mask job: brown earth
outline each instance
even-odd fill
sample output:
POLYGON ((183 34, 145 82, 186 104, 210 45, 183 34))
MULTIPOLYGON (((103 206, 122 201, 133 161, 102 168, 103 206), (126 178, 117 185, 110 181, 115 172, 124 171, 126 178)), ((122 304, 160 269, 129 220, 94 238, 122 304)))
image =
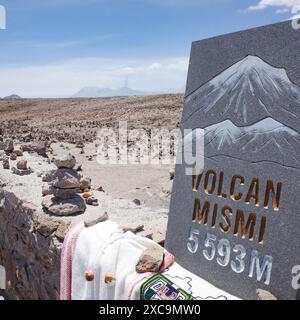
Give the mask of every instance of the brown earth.
POLYGON ((22 138, 31 133, 33 139, 42 140, 46 139, 70 142, 77 142, 83 140, 91 142, 96 135, 97 129, 104 127, 116 127, 119 121, 128 121, 129 128, 141 128, 148 129, 160 127, 165 127, 169 129, 175 128, 179 126, 181 112, 183 104, 183 96, 178 94, 165 95, 142 97, 126 97, 87 99, 40 99, 6 100, 0 100, 0 127, 8 129, 16 136, 22 138))

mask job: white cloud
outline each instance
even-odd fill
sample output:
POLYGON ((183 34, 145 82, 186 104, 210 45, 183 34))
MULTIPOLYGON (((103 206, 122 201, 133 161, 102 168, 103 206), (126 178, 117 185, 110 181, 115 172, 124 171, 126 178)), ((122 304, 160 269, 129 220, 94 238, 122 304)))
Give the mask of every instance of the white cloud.
POLYGON ((260 0, 257 4, 249 7, 248 10, 262 10, 271 7, 282 7, 278 9, 292 9, 300 5, 300 0, 260 0))
POLYGON ((120 35, 115 33, 116 34, 105 34, 98 36, 90 37, 82 39, 73 40, 59 41, 29 41, 31 40, 16 41, 4 43, 1 45, 2 50, 21 50, 25 48, 28 49, 57 49, 74 47, 79 46, 83 46, 88 45, 92 43, 98 43, 106 41, 111 39, 120 37, 120 35))
POLYGON ((172 88, 181 88, 185 86, 188 64, 188 57, 182 57, 147 60, 123 60, 100 58, 84 58, 69 60, 62 63, 35 66, 17 67, 0 67, 0 97, 14 93, 21 95, 23 97, 68 97, 79 91, 82 87, 89 86, 107 87, 116 88, 124 85, 124 82, 127 76, 129 77, 129 84, 133 89, 152 91, 166 91, 172 88))
POLYGON ((281 14, 286 13, 290 11, 288 8, 282 8, 278 9, 275 11, 277 14, 281 14))

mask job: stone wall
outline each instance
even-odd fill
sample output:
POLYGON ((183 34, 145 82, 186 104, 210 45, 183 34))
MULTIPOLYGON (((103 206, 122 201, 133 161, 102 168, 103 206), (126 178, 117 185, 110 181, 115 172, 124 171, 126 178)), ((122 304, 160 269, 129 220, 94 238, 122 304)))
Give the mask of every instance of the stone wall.
POLYGON ((10 299, 59 299, 59 293, 60 250, 61 250, 63 234, 61 234, 62 229, 66 229, 65 222, 46 217, 46 215, 33 205, 19 200, 13 193, 0 188, 0 265, 4 266, 6 270, 6 285, 5 298, 10 299))

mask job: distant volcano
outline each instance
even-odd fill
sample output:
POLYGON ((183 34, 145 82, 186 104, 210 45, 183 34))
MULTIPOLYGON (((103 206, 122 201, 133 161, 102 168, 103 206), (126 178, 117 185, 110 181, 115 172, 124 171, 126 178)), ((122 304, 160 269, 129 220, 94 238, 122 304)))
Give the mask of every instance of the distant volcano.
POLYGON ((4 97, 3 99, 6 100, 18 100, 22 99, 19 95, 13 94, 12 95, 4 97))
POLYGON ((189 107, 184 111, 183 118, 184 121, 201 114, 201 121, 205 127, 215 123, 217 119, 221 121, 229 119, 237 126, 242 126, 254 124, 262 119, 270 117, 288 126, 294 127, 299 126, 300 112, 300 88, 290 81, 285 70, 278 68, 272 66, 255 56, 247 56, 247 57, 233 65, 202 86, 186 98, 186 103, 189 107))
POLYGON ((150 92, 134 90, 128 87, 123 87, 116 89, 107 88, 89 87, 85 87, 78 92, 72 97, 79 98, 94 98, 103 97, 134 96, 143 96, 159 94, 158 92, 150 92))

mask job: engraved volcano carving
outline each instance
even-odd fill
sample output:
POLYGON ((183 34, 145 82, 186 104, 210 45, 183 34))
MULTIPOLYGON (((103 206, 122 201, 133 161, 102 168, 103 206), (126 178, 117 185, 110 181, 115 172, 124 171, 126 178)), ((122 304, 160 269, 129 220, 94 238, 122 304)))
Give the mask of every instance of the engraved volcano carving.
POLYGON ((300 88, 290 81, 285 70, 270 65, 258 57, 250 55, 233 65, 186 97, 186 102, 188 106, 183 116, 184 123, 192 117, 200 117, 203 127, 216 123, 216 119, 222 121, 229 119, 237 126, 251 125, 265 118, 270 117, 287 126, 296 128, 300 118, 300 88))
MULTIPOLYGON (((300 115, 300 88, 290 81, 285 70, 271 66, 258 57, 252 56, 247 57, 230 67, 187 97, 185 102, 189 104, 189 114, 183 116, 185 121, 192 117, 200 118, 205 131, 205 157, 215 159, 221 156, 225 156, 254 163, 270 162, 293 168, 300 169, 300 135, 299 131, 300 115), (216 124, 216 120, 221 121, 216 124)), ((191 139, 195 141, 197 134, 195 129, 192 134, 185 137, 185 142, 191 139)))
POLYGON ((292 129, 282 124, 271 118, 266 118, 253 125, 244 127, 236 127, 229 119, 218 124, 210 126, 205 129, 205 155, 208 157, 213 157, 218 155, 222 155, 234 157, 244 160, 254 162, 261 162, 265 161, 274 162, 286 166, 300 168, 300 160, 299 156, 300 146, 300 134, 292 129))

